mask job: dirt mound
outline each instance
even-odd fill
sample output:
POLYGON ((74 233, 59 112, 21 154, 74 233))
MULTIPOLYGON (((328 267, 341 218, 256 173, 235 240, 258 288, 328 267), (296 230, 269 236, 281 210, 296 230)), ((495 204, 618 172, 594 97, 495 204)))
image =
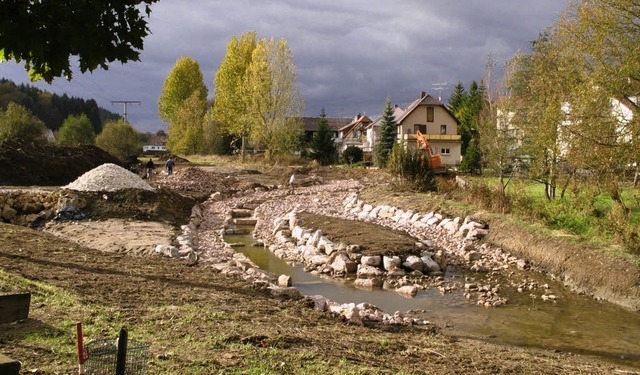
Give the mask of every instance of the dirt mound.
POLYGON ((73 191, 83 202, 82 211, 92 220, 115 218, 166 222, 176 225, 188 223, 192 208, 198 203, 192 199, 171 191, 161 189, 154 191, 135 189, 126 189, 112 192, 73 191))
POLYGON ((173 174, 158 181, 158 185, 164 188, 169 189, 183 191, 191 191, 207 193, 220 192, 224 192, 227 190, 227 186, 222 178, 212 173, 204 171, 198 168, 188 167, 190 168, 180 169, 173 174))
POLYGON ((31 143, 12 141, 0 142, 0 185, 24 186, 29 185, 52 186, 65 185, 73 181, 80 175, 105 163, 122 164, 118 159, 96 146, 86 145, 76 147, 58 146, 49 144, 31 143))

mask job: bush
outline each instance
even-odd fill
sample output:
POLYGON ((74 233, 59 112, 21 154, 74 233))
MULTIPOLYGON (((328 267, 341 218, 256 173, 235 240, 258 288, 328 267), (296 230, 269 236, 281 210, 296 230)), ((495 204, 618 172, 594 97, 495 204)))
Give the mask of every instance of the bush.
POLYGON ((607 225, 608 229, 615 234, 618 238, 627 248, 631 253, 640 254, 640 229, 637 225, 630 222, 626 211, 619 203, 614 202, 612 209, 608 216, 607 225))
POLYGON ((428 159, 426 159, 423 151, 419 149, 407 149, 404 144, 395 144, 387 163, 387 167, 392 173, 398 177, 398 185, 413 190, 421 192, 432 191, 436 191, 436 185, 434 170, 429 166, 428 159))
POLYGON ((342 161, 346 164, 353 164, 361 162, 363 160, 364 154, 362 149, 356 146, 349 146, 343 151, 342 156, 342 161))

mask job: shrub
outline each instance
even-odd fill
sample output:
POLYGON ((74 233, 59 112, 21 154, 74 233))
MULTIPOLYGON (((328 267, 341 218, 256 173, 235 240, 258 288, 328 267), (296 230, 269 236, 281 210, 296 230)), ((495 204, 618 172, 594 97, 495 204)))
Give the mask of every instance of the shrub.
POLYGON ((343 151, 342 156, 342 161, 346 164, 353 164, 361 162, 363 160, 364 154, 362 149, 356 146, 349 146, 343 151))
POLYGON ((398 177, 398 185, 421 192, 436 190, 436 185, 435 176, 433 170, 429 165, 428 160, 424 156, 424 151, 417 149, 407 149, 404 144, 395 144, 391 152, 387 165, 389 171, 398 177))

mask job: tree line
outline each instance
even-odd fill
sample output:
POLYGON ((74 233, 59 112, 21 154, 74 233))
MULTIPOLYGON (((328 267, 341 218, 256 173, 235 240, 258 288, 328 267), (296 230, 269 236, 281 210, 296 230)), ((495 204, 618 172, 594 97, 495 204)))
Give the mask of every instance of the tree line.
POLYGON ((76 115, 85 114, 89 120, 95 133, 99 133, 105 121, 119 119, 120 115, 109 111, 99 107, 94 99, 85 99, 67 96, 66 94, 60 95, 41 90, 33 86, 23 84, 17 85, 12 81, 7 79, 0 79, 0 107, 5 111, 10 103, 16 103, 26 108, 45 124, 47 128, 54 131, 59 130, 65 119, 71 115, 76 115))

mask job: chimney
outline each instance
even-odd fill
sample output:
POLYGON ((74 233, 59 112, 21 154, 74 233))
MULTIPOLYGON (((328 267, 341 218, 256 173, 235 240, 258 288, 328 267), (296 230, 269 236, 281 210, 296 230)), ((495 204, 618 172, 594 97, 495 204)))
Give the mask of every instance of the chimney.
POLYGON ((421 93, 421 98, 425 98, 426 97, 426 93, 427 92, 423 91, 421 93))

